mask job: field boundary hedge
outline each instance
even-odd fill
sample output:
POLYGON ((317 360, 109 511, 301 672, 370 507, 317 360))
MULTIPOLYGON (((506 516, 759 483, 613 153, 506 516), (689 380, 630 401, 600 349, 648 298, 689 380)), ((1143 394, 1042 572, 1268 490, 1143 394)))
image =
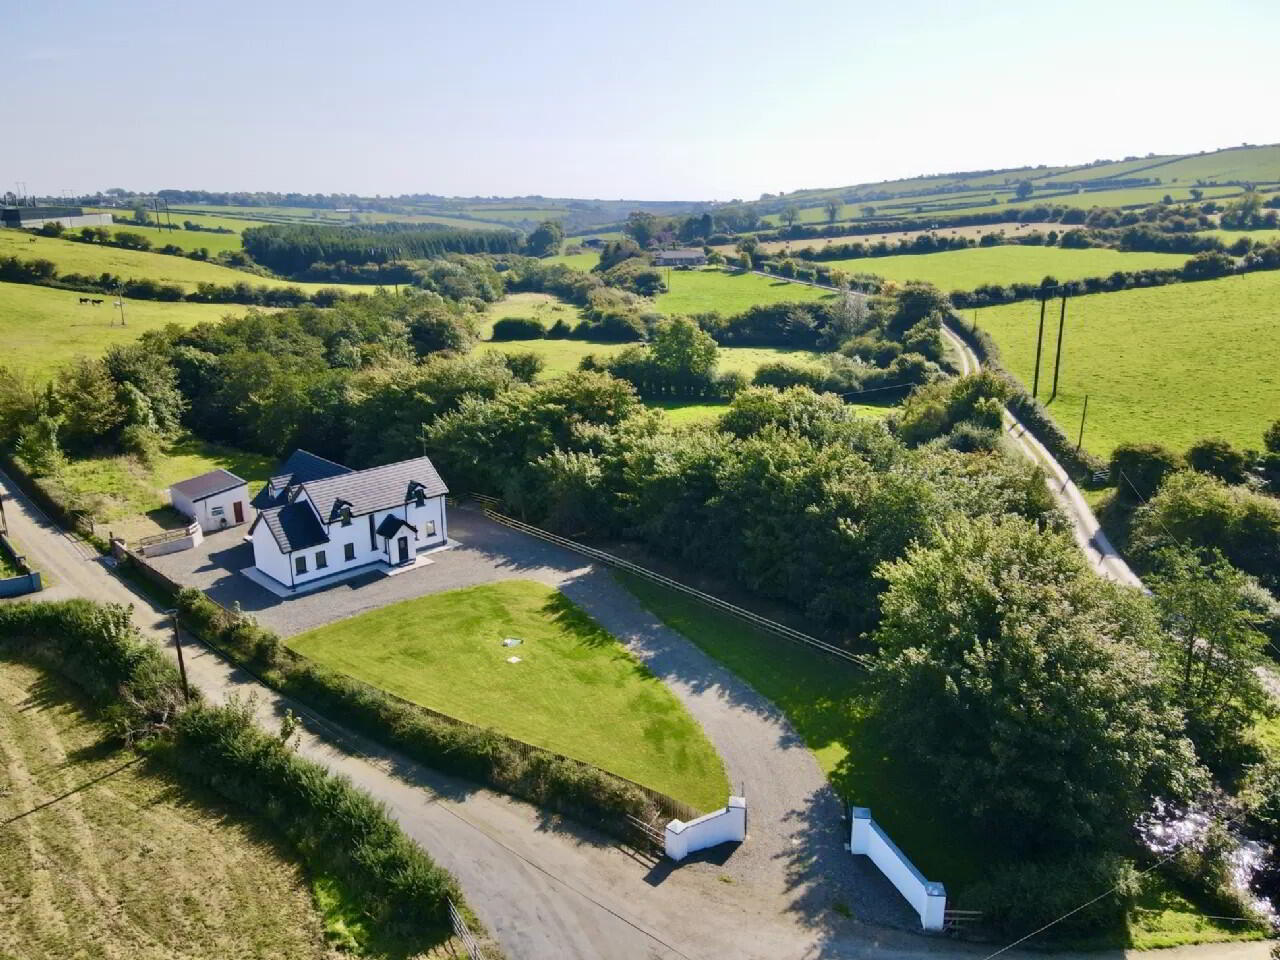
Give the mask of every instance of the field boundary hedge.
MULTIPOLYGON (((327 668, 287 648, 276 634, 224 608, 198 590, 186 588, 174 595, 181 624, 199 640, 256 676, 264 683, 358 733, 401 752, 431 768, 477 782, 624 839, 633 834, 628 816, 651 822, 660 817, 692 820, 702 812, 672 797, 587 763, 433 710, 327 668)), ((136 555, 126 552, 131 562, 168 594, 174 584, 136 555)))
POLYGON ((1088 482, 1094 473, 1107 467, 1105 461, 1083 450, 1077 451, 1061 427, 1037 399, 1033 399, 1019 379, 1002 365, 998 345, 985 331, 966 325, 957 314, 953 313, 944 320, 948 329, 973 350, 983 365, 1010 385, 1013 393, 1007 403, 1008 408, 1049 451, 1076 482, 1088 482))
POLYGON ((64 676, 85 694, 114 732, 127 742, 148 741, 147 753, 266 821, 287 837, 311 872, 339 877, 378 924, 402 932, 450 931, 449 899, 462 902, 458 884, 403 833, 381 804, 346 780, 297 754, 255 724, 247 705, 206 706, 196 690, 190 705, 184 697, 178 671, 156 645, 144 641, 131 621, 131 608, 79 599, 57 602, 20 602, 0 607, 0 647, 21 654, 64 676))

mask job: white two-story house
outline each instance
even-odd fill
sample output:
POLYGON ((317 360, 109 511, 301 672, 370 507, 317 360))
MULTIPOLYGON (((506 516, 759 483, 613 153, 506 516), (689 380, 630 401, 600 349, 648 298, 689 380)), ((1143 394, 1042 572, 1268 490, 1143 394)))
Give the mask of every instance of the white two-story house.
POLYGON ((259 512, 249 530, 256 571, 291 589, 356 568, 386 564, 387 568, 411 564, 420 551, 447 543, 446 487, 429 459, 423 457, 358 471, 303 451, 296 451, 252 501, 259 512))

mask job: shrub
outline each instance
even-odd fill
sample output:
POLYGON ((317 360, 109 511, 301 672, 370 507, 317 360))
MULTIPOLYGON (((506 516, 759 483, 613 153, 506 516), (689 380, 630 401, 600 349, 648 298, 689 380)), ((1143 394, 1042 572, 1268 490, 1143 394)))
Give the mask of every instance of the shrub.
POLYGON ((990 877, 963 891, 966 908, 982 911, 984 924, 1003 936, 1020 935, 1063 917, 1053 928, 1052 938, 1102 937, 1122 931, 1127 910, 1140 889, 1139 879, 1131 862, 1120 857, 1108 856, 1078 856, 1055 862, 1023 862, 996 868, 990 877), (1117 891, 1076 912, 1072 911, 1114 886, 1117 891))
POLYGON ((1244 483, 1249 463, 1244 453, 1234 449, 1228 441, 1218 438, 1206 438, 1195 443, 1188 450, 1185 457, 1187 464, 1193 469, 1216 477, 1230 484, 1244 483))
POLYGON ((506 317, 498 320, 494 325, 492 335, 494 341, 526 340, 543 338, 547 336, 547 329, 542 322, 534 318, 512 317, 506 317))
POLYGON ((1146 501, 1154 496, 1164 479, 1182 466, 1181 459, 1173 452, 1158 444, 1142 444, 1126 443, 1116 447, 1111 455, 1109 466, 1112 480, 1123 495, 1130 499, 1139 498, 1146 501))

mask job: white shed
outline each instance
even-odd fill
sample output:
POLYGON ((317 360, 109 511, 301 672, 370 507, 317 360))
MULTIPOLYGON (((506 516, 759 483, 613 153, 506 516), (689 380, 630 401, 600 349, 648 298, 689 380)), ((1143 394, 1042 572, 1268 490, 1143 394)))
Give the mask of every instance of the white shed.
POLYGON ((246 481, 229 471, 218 469, 170 486, 170 502, 177 511, 200 524, 202 530, 207 533, 243 523, 248 519, 248 498, 246 481))

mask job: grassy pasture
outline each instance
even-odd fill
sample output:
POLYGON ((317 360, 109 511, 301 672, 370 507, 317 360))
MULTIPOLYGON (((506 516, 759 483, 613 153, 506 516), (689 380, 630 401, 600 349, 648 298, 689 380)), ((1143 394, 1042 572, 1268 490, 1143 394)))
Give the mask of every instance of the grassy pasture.
POLYGON ((562 254, 546 258, 546 262, 565 265, 584 272, 588 272, 600 262, 600 254, 594 250, 576 254, 562 254))
MULTIPOLYGON (((1209 281, 1078 297, 1070 300, 1058 395, 1048 408, 1071 437, 1077 436, 1085 394, 1090 397, 1083 446, 1104 457, 1121 442, 1160 442, 1180 451, 1199 438, 1219 435, 1242 447, 1259 448, 1262 430, 1280 414, 1280 356, 1276 331, 1276 303, 1280 301, 1280 272, 1268 271, 1209 281)), ((977 323, 997 340, 1004 364, 1026 384, 1032 384, 1038 311, 1036 303, 1019 303, 977 311, 977 323)), ((1051 383, 1057 313, 1047 326, 1040 384, 1051 383)))
POLYGON ((173 323, 186 327, 202 322, 243 315, 250 308, 240 305, 126 300, 124 309, 127 326, 120 326, 119 310, 111 305, 115 298, 108 295, 96 295, 107 302, 99 306, 80 305, 78 292, 31 285, 0 282, 0 336, 5 346, 0 364, 28 374, 42 381, 48 379, 56 369, 77 356, 98 356, 113 344, 132 343, 143 333, 173 323))
MULTIPOLYGON (((181 220, 192 218, 171 214, 175 229, 153 225, 141 226, 134 224, 117 222, 109 228, 112 232, 123 231, 138 233, 148 238, 156 248, 170 243, 187 251, 205 248, 212 254, 227 251, 241 251, 241 238, 239 233, 221 233, 198 231, 189 231, 182 228, 181 220)), ((70 232, 77 233, 77 229, 73 228, 70 232)))
POLYGON ((194 290, 199 281, 226 285, 244 282, 254 286, 294 286, 310 293, 329 286, 354 291, 371 291, 374 287, 350 284, 296 283, 178 256, 122 249, 61 239, 40 237, 32 244, 28 234, 18 230, 0 229, 0 255, 14 255, 24 259, 44 258, 54 262, 59 273, 77 273, 92 276, 108 272, 126 279, 149 279, 159 282, 177 284, 187 291, 194 290))
POLYGON ((1160 168, 1146 169, 1171 158, 1167 155, 1126 161, 1118 161, 1086 169, 1073 168, 1056 172, 1048 176, 1040 177, 1033 176, 1029 178, 1034 184, 1048 186, 1064 182, 1079 182, 1113 178, 1150 177, 1160 176, 1160 168))
POLYGON ((1159 177, 1166 185, 1176 179, 1178 183, 1194 186, 1194 180, 1230 180, 1254 182, 1280 182, 1280 145, 1271 145, 1266 147, 1234 148, 1200 155, 1190 156, 1150 171, 1149 175, 1159 177))
POLYGON ((1255 242, 1260 242, 1269 244, 1280 241, 1280 229, 1235 230, 1215 229, 1202 232, 1206 234, 1218 237, 1224 244, 1229 246, 1241 238, 1247 238, 1255 242))
POLYGON ((669 290, 656 298, 657 310, 666 315, 694 314, 715 311, 727 316, 740 313, 755 305, 781 302, 819 300, 833 296, 830 291, 753 274, 731 273, 715 268, 694 270, 663 270, 664 280, 668 280, 669 290))
MULTIPOLYGON (((1057 223, 1008 223, 944 228, 936 230, 930 228, 867 234, 850 234, 827 238, 811 238, 760 242, 758 249, 770 254, 790 251, 792 253, 808 248, 820 250, 828 246, 859 242, 869 245, 882 241, 895 243, 902 239, 911 240, 920 235, 936 235, 947 238, 956 236, 977 239, 988 234, 1003 234, 1013 236, 1038 230, 1046 233, 1050 230, 1063 231, 1064 227, 1057 223)), ((734 252, 734 244, 719 245, 715 249, 726 254, 734 252)))
POLYGON ((871 273, 899 283, 914 280, 929 281, 944 291, 972 289, 983 284, 1037 283, 1048 274, 1063 280, 1107 275, 1118 270, 1130 271, 1143 269, 1180 267, 1188 258, 1187 254, 1127 253, 1104 248, 1066 249, 1054 246, 1027 246, 1011 244, 926 254, 825 261, 825 265, 852 273, 871 273))
POLYGON ((0 659, 0 822, 0 903, 0 956, 18 958, 90 957, 141 960, 193 960, 212 957, 306 959, 331 957, 305 875, 276 836, 246 823, 224 803, 143 763, 118 770, 137 755, 114 745, 99 726, 87 720, 77 697, 58 678, 19 663, 0 659), (47 802, 51 805, 18 820, 17 816, 47 802))
POLYGON ((510 580, 417 598, 373 611, 291 638, 289 645, 305 656, 421 705, 595 765, 707 810, 722 806, 729 789, 722 763, 700 728, 670 691, 603 629, 555 589, 531 581, 510 580), (520 638, 520 646, 502 646, 503 638, 520 638))
MULTIPOLYGON (((508 295, 498 302, 489 305, 482 317, 481 336, 486 339, 491 336, 494 324, 500 319, 514 317, 537 319, 549 329, 556 321, 562 319, 572 327, 583 319, 581 309, 550 294, 536 293, 516 293, 508 295)), ((522 341, 506 341, 517 344, 522 341)))

